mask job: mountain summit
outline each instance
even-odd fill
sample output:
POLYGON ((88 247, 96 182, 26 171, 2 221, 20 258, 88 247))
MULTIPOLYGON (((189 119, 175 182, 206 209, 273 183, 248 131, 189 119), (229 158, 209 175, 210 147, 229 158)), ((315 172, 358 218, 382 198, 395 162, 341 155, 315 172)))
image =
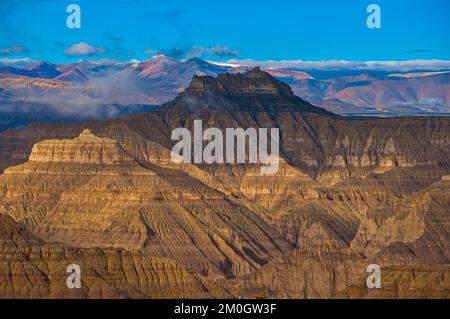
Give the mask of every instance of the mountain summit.
POLYGON ((281 111, 294 111, 318 113, 332 115, 332 113, 311 104, 294 95, 290 87, 286 84, 278 80, 266 72, 257 67, 244 74, 232 74, 228 73, 220 74, 215 78, 210 76, 194 76, 188 88, 180 94, 172 101, 165 104, 162 108, 181 108, 190 111, 199 111, 208 109, 235 112, 235 111, 256 112, 268 112, 272 114, 281 111))
POLYGON ((42 78, 46 78, 50 79, 55 77, 61 74, 56 64, 51 63, 47 62, 40 62, 38 63, 30 66, 26 68, 25 69, 29 71, 31 77, 42 78))

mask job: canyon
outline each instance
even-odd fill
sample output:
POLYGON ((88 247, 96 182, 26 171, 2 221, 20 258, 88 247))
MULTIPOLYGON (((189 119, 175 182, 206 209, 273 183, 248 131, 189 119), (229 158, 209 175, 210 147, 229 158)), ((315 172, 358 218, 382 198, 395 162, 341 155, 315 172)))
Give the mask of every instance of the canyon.
POLYGON ((0 134, 0 297, 19 298, 227 298, 249 297, 302 298, 450 298, 450 117, 440 116, 383 118, 345 117, 334 114, 296 96, 290 87, 263 70, 256 68, 244 73, 194 76, 187 88, 160 108, 107 120, 94 120, 75 123, 35 123, 20 129, 7 129, 0 134), (261 174, 261 163, 173 163, 170 152, 176 142, 170 138, 174 129, 183 128, 193 132, 197 120, 202 120, 204 128, 278 128, 280 137, 279 170, 270 175, 261 174), (83 270, 81 289, 66 289, 66 265, 77 263, 83 270), (366 267, 370 264, 381 265, 382 289, 368 289, 366 267))

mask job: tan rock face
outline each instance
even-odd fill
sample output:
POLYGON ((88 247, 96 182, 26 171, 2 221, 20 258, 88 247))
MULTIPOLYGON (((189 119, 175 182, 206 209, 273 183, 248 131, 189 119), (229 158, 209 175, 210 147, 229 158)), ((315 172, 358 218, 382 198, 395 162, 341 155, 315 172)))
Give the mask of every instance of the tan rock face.
POLYGON ((297 298, 370 297, 448 297, 450 197, 450 121, 448 117, 380 119, 346 119, 315 112, 280 84, 258 71, 246 77, 227 75, 214 80, 197 78, 187 92, 161 110, 101 122, 47 126, 35 124, 20 131, 9 130, 0 134, 0 237, 1 268, 0 297, 208 297, 267 296, 297 298), (272 176, 261 175, 259 164, 215 165, 174 164, 170 161, 171 131, 178 127, 192 128, 196 119, 202 119, 205 127, 276 127, 280 128, 280 170, 272 176), (65 277, 63 265, 78 260, 86 270, 86 289, 69 293, 61 283, 65 277), (383 289, 376 292, 365 289, 366 267, 372 262, 382 267, 383 289), (256 100, 257 112, 247 109, 256 100))
POLYGON ((77 138, 69 140, 48 140, 35 144, 33 147, 29 160, 33 162, 63 162, 85 164, 103 164, 107 165, 133 161, 131 157, 123 151, 118 143, 112 139, 96 137, 89 129, 85 129, 77 138))
POLYGON ((5 215, 0 214, 0 297, 5 298, 179 298, 186 296, 200 298, 227 297, 231 296, 225 290, 201 276, 190 272, 173 260, 150 257, 121 250, 99 249, 82 249, 60 244, 44 242, 27 232, 24 227, 5 215), (82 268, 81 277, 82 289, 69 289, 66 284, 67 276, 66 270, 69 264, 77 264, 82 268))
POLYGON ((21 77, 14 76, 10 77, 0 77, 0 85, 4 88, 9 88, 17 90, 20 89, 28 89, 32 88, 32 89, 55 90, 62 89, 70 85, 70 84, 61 81, 49 79, 39 78, 21 77))
POLYGON ((444 179, 419 192, 400 200, 393 201, 387 205, 375 207, 367 212, 361 223, 358 233, 352 243, 353 247, 368 256, 374 256, 384 249, 388 248, 412 252, 421 263, 448 263, 450 259, 450 182, 444 179))
POLYGON ((449 265, 441 265, 419 264, 399 267, 395 266, 387 267, 383 269, 382 286, 380 289, 369 289, 361 284, 365 278, 360 278, 359 283, 345 289, 345 291, 338 293, 336 297, 343 298, 389 299, 428 299, 450 299, 450 269, 449 265))
POLYGON ((331 298, 367 298, 371 299, 386 298, 437 298, 448 299, 450 295, 450 264, 419 264, 396 266, 392 266, 381 264, 381 289, 369 289, 366 284, 366 280, 369 274, 365 270, 374 260, 364 258, 347 249, 342 249, 338 251, 317 250, 313 252, 300 250, 283 256, 251 274, 224 283, 232 293, 240 296, 249 297, 296 298, 304 299, 331 298))
POLYGON ((226 195, 203 184, 198 180, 181 171, 134 161, 114 140, 96 137, 92 132, 83 131, 80 136, 70 140, 46 140, 33 147, 29 162, 6 170, 0 181, 5 190, 0 202, 4 211, 23 223, 36 234, 46 241, 56 241, 82 247, 122 248, 132 251, 140 251, 147 255, 171 258, 175 257, 191 269, 211 277, 231 277, 254 270, 275 256, 287 250, 288 244, 276 230, 261 217, 255 214, 245 205, 237 200, 226 200, 226 195))

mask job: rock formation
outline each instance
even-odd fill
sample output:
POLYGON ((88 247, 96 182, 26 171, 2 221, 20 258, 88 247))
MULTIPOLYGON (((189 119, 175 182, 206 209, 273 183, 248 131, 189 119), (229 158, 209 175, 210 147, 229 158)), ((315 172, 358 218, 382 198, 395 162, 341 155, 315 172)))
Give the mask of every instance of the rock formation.
POLYGON ((74 297, 57 279, 65 264, 77 259, 68 256, 86 256, 82 264, 89 275, 85 288, 75 297, 209 297, 268 296, 297 298, 448 297, 450 199, 450 117, 392 118, 346 118, 335 116, 294 96, 289 87, 257 68, 244 75, 221 75, 217 78, 195 77, 188 89, 161 109, 105 121, 50 125, 34 124, 21 130, 10 130, 0 133, 0 223, 5 280, 0 283, 1 296, 22 297, 74 297), (280 128, 280 168, 275 175, 261 175, 258 164, 176 164, 170 161, 171 131, 179 126, 192 129, 194 120, 202 120, 205 127, 280 128), (366 267, 373 263, 381 265, 383 288, 374 292, 365 288, 366 267))

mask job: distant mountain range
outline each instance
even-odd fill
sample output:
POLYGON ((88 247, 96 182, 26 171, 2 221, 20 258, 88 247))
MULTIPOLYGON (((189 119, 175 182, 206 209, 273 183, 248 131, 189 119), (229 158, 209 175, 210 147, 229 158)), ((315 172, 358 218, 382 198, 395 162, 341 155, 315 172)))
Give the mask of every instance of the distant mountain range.
MULTIPOLYGON (((188 86, 194 76, 216 76, 223 73, 243 73, 251 70, 252 66, 210 62, 197 58, 181 61, 160 54, 140 63, 103 63, 84 61, 66 64, 42 62, 24 67, 0 66, 0 130, 10 127, 22 126, 34 121, 101 119, 139 111, 160 105, 173 99, 188 86)), ((353 70, 331 71, 310 70, 306 71, 292 69, 262 68, 268 73, 291 86, 294 94, 311 103, 338 114, 392 114, 402 113, 413 114, 450 112, 450 70, 401 73, 353 70)))

